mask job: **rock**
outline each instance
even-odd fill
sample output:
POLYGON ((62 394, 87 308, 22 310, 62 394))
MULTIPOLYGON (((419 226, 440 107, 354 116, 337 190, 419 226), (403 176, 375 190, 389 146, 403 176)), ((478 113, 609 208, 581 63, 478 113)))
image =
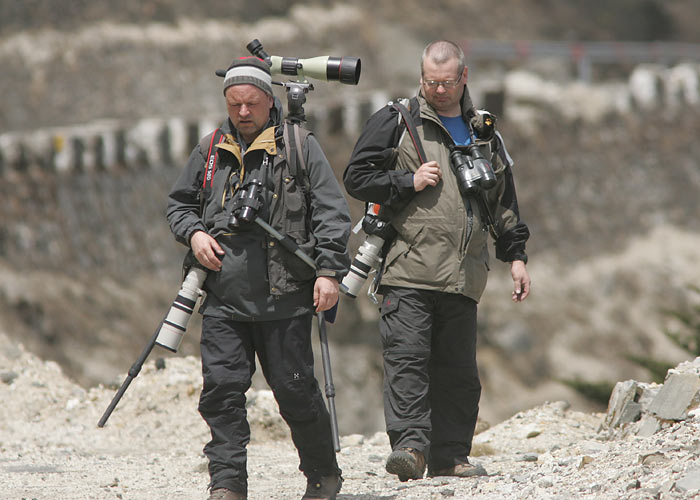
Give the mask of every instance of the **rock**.
POLYGON ((627 485, 625 489, 628 491, 634 489, 639 489, 641 485, 640 481, 637 479, 635 479, 628 484, 627 485))
POLYGON ((656 433, 661 427, 660 422, 654 416, 648 415, 642 416, 641 424, 636 432, 639 437, 649 437, 656 433))
POLYGON ((358 446, 362 445, 365 439, 362 434, 349 434, 351 435, 342 436, 340 440, 341 447, 349 447, 358 446))
POLYGON ((682 478, 675 483, 675 489, 679 491, 684 493, 688 493, 694 490, 700 490, 700 469, 693 469, 685 474, 682 478))
POLYGON ((518 455, 516 459, 517 461, 530 462, 537 462, 539 457, 537 453, 525 453, 518 455))
POLYGON ((542 432, 541 430, 537 429, 532 429, 534 430, 529 430, 526 435, 527 440, 528 439, 533 438, 539 436, 542 432))
POLYGON ((646 453, 639 456, 639 462, 644 465, 661 464, 665 464, 671 461, 664 453, 660 452, 652 452, 650 453, 646 453))
POLYGON ((1 373, 0 374, 0 381, 8 385, 12 384, 13 381, 19 376, 16 372, 12 371, 6 371, 1 373))
POLYGON ((649 405, 648 411, 661 419, 668 420, 684 420, 688 415, 688 411, 697 405, 698 393, 700 390, 700 376, 688 373, 671 373, 665 381, 662 388, 649 405))
POLYGON ((632 380, 627 380, 616 384, 611 395, 604 424, 610 428, 614 428, 637 421, 641 418, 643 412, 656 395, 660 388, 657 384, 650 384, 642 383, 632 380))

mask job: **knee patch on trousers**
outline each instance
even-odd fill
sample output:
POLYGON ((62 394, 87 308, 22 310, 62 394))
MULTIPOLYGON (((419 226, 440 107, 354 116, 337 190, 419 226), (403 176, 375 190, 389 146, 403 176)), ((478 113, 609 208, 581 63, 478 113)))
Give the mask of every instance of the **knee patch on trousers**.
POLYGON ((280 413, 285 420, 305 421, 306 420, 315 419, 319 413, 319 409, 320 391, 317 383, 314 378, 307 378, 301 375, 300 378, 289 380, 277 385, 273 388, 273 392, 280 409, 280 413))
POLYGON ((236 410, 245 408, 245 393, 249 387, 249 384, 239 383, 230 380, 229 382, 212 385, 206 384, 203 388, 200 396, 198 408, 200 412, 223 412, 236 410))

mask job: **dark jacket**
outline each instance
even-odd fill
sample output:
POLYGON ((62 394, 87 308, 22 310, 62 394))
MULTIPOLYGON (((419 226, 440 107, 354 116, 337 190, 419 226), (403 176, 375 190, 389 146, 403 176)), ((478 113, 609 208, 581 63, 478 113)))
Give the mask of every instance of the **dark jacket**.
MULTIPOLYGON (((437 160, 442 172, 442 182, 416 193, 413 186, 413 174, 421 164, 409 134, 402 134, 398 113, 392 106, 386 106, 370 118, 357 143, 344 174, 344 184, 350 195, 361 200, 396 207, 391 222, 398 234, 389 248, 384 263, 382 285, 407 287, 465 294, 476 301, 480 299, 487 281, 489 254, 487 246, 488 234, 485 230, 485 218, 476 199, 472 197, 465 199, 460 194, 455 175, 450 165, 449 148, 453 141, 434 110, 419 93, 417 97, 418 109, 414 106, 411 112, 428 161, 437 160)), ((497 177, 497 184, 487 192, 487 202, 494 217, 497 231, 496 256, 503 261, 526 260, 525 244, 529 236, 527 226, 520 220, 510 161, 499 133, 485 137, 479 137, 479 115, 473 107, 466 86, 461 104, 464 122, 475 124, 476 141, 482 152, 491 162, 497 177)))
POLYGON ((237 141, 237 133, 228 119, 220 126, 227 139, 218 145, 211 189, 206 192, 201 217, 199 196, 203 185, 208 150, 214 132, 203 138, 193 151, 183 172, 169 195, 167 217, 176 239, 187 246, 194 231, 203 230, 213 236, 225 251, 220 272, 209 272, 205 286, 207 297, 202 308, 202 314, 245 320, 268 320, 295 316, 311 311, 313 283, 316 276, 330 276, 340 280, 347 272, 350 262, 346 247, 350 231, 349 210, 333 172, 315 137, 309 134, 303 142, 302 149, 308 171, 308 194, 302 190, 302 170, 295 178, 287 161, 287 149, 282 137, 282 124, 278 100, 275 104, 269 125, 243 153, 237 141), (280 246, 278 241, 255 223, 243 224, 239 227, 230 227, 230 216, 238 191, 254 178, 265 183, 263 202, 257 214, 279 232, 292 238, 316 263, 318 270, 314 271, 299 258, 280 246), (266 170, 261 167, 266 156, 270 165, 266 170))

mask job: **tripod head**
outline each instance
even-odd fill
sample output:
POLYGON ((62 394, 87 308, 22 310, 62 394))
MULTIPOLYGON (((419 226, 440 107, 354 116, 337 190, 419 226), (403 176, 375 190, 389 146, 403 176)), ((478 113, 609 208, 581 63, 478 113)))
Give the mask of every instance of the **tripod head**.
POLYGON ((301 82, 279 82, 273 81, 272 83, 283 87, 286 89, 287 101, 287 120, 293 123, 301 123, 306 121, 305 113, 303 107, 306 101, 306 94, 310 91, 314 90, 313 84, 301 82))

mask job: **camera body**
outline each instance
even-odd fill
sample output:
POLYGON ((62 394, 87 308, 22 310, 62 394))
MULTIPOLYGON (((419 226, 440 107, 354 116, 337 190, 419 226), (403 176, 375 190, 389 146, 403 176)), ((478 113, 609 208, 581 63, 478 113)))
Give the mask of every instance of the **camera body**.
POLYGON ((341 290, 351 298, 356 298, 359 292, 370 273, 379 269, 383 258, 383 248, 386 242, 392 240, 397 233, 391 224, 380 216, 381 206, 375 203, 369 203, 364 217, 361 223, 363 229, 368 236, 358 249, 357 253, 351 263, 350 270, 341 283, 341 290))
POLYGON ((476 193, 480 190, 490 190, 497 182, 496 176, 490 163, 480 150, 477 144, 473 143, 466 146, 452 146, 450 149, 450 157, 451 165, 456 176, 459 189, 463 196, 468 196, 476 193))

